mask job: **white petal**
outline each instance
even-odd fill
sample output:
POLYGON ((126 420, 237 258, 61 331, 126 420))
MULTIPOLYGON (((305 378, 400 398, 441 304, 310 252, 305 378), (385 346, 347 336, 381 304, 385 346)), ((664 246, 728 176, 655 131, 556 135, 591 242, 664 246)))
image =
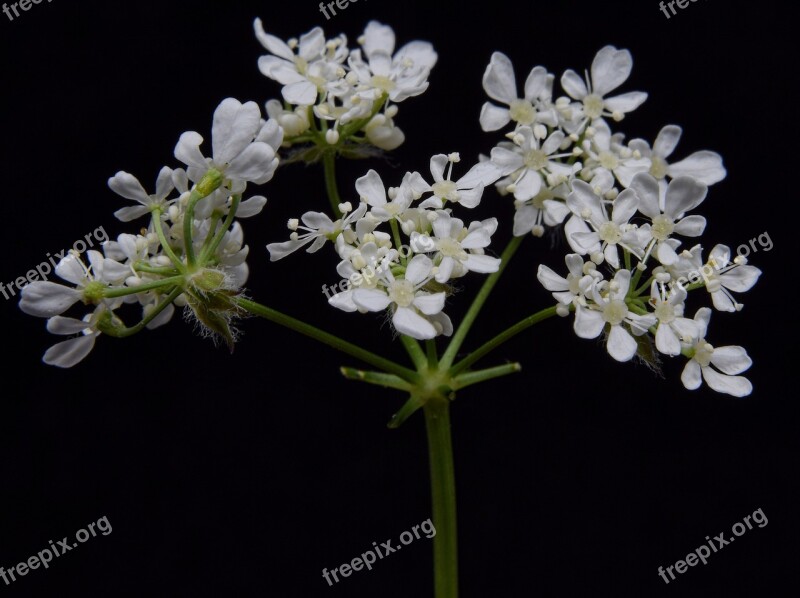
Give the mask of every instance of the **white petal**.
POLYGON ((605 324, 602 314, 598 311, 594 310, 578 305, 576 308, 574 326, 574 330, 578 337, 586 339, 593 339, 598 337, 601 333, 605 324))
POLYGON ((417 255, 408 262, 405 274, 405 279, 417 285, 429 277, 433 264, 429 257, 423 255, 417 255))
POLYGON ((746 265, 736 267, 727 272, 719 277, 720 281, 724 287, 736 292, 745 292, 749 290, 754 286, 761 274, 761 270, 753 266, 746 265))
POLYGON ((367 174, 356 181, 356 188, 362 201, 373 207, 382 206, 387 203, 386 190, 381 178, 377 172, 371 169, 367 174))
POLYGON ((497 272, 501 264, 501 260, 487 255, 469 254, 464 264, 469 271, 480 273, 492 273, 497 272))
POLYGON ((537 172, 529 170, 526 170, 522 177, 516 182, 516 189, 514 193, 515 199, 522 201, 527 201, 539 194, 543 183, 541 175, 537 172))
POLYGON ((605 107, 612 112, 628 113, 633 111, 646 101, 648 94, 644 92, 630 92, 609 98, 605 98, 604 103, 605 107))
POLYGON ((114 176, 110 178, 108 182, 109 187, 117 194, 127 199, 136 201, 141 204, 145 204, 149 203, 149 196, 137 178, 127 172, 121 171, 114 176))
POLYGON ((659 205, 660 195, 658 182, 653 176, 646 172, 636 173, 631 182, 629 188, 635 191, 639 199, 639 203, 638 208, 641 213, 652 219, 661 214, 661 210, 659 205))
POLYGON ((263 24, 260 18, 255 18, 254 25, 255 33, 258 40, 269 52, 288 60, 293 60, 294 55, 291 49, 283 41, 272 35, 266 33, 263 27, 263 24))
POLYGON ((609 45, 601 49, 594 58, 591 68, 591 76, 593 88, 593 93, 603 96, 618 87, 627 80, 632 69, 633 60, 629 50, 618 50, 614 47, 609 45))
POLYGON ((122 222, 130 222, 143 216, 150 213, 150 208, 146 206, 138 205, 136 206, 129 206, 118 210, 113 213, 115 217, 122 222))
POLYGON ((489 102, 485 102, 481 110, 479 121, 483 131, 489 132, 496 131, 507 125, 510 121, 510 114, 508 108, 499 107, 489 102))
POLYGON ((292 105, 307 106, 313 105, 316 101, 318 93, 317 86, 307 80, 303 80, 285 85, 282 89, 282 95, 285 100, 292 105))
POLYGON ((547 70, 541 66, 537 66, 532 69, 527 78, 524 87, 524 91, 525 97, 529 102, 542 96, 548 91, 549 86, 549 76, 547 70))
POLYGON ((247 218, 252 217, 260 213, 267 203, 267 198, 263 196, 254 196, 240 203, 236 213, 236 218, 247 218))
POLYGON ((683 160, 670 165, 668 171, 670 176, 674 177, 685 176, 689 176, 706 185, 712 185, 724 179, 726 175, 726 170, 723 165, 722 159, 720 155, 714 152, 708 151, 701 151, 693 154, 683 160))
POLYGON ((353 302, 353 290, 350 290, 334 294, 328 299, 328 303, 332 306, 346 312, 354 312, 358 310, 358 306, 353 302))
POLYGON ((445 303, 445 295, 444 291, 439 293, 429 294, 421 294, 417 295, 412 304, 423 313, 427 315, 433 315, 442 311, 445 303))
POLYGON ((49 319, 47 323, 47 328, 48 332, 58 335, 71 335, 80 333, 85 330, 88 326, 87 322, 73 318, 60 316, 56 316, 49 319))
POLYGON ((377 312, 385 310, 392 302, 387 293, 377 289, 355 289, 353 292, 353 302, 360 308, 370 311, 377 312))
POLYGON ((213 157, 217 164, 230 164, 252 142, 261 127, 261 114, 258 105, 254 102, 248 102, 244 104, 233 98, 227 98, 221 102, 215 111, 213 118, 212 131, 213 157))
POLYGON ((706 220, 703 216, 693 215, 684 218, 675 224, 674 232, 681 235, 689 237, 698 237, 704 232, 706 225, 706 220))
POLYGON ((688 361, 683 370, 681 376, 681 380, 686 389, 693 390, 699 388, 702 382, 701 373, 701 368, 698 362, 693 359, 688 361))
POLYGON ((183 133, 179 139, 174 151, 175 158, 187 165, 200 169, 204 171, 208 168, 207 162, 199 148, 203 141, 203 137, 199 133, 191 131, 183 133))
POLYGON ((679 355, 681 352, 681 346, 678 337, 669 325, 662 323, 658 326, 655 337, 656 347, 661 353, 672 356, 679 355))
POLYGON ((394 52, 395 44, 395 35, 391 27, 382 24, 374 20, 369 22, 364 31, 364 41, 363 46, 365 54, 369 56, 377 51, 381 51, 390 55, 394 52))
POLYGON ((752 360, 747 354, 745 349, 740 346, 726 346, 716 348, 713 352, 711 358, 711 363, 722 372, 729 375, 734 375, 739 374, 747 370, 752 364, 752 360))
POLYGON ((508 105, 517 98, 517 93, 515 77, 512 63, 506 55, 500 52, 494 52, 488 65, 483 77, 483 87, 489 97, 493 99, 508 105))
POLYGON ((633 358, 636 352, 637 344, 632 335, 620 325, 616 325, 611 327, 607 342, 607 349, 610 355, 616 360, 622 362, 626 362, 633 358))
POLYGON ((588 90, 585 82, 582 77, 572 70, 570 69, 565 71, 561 79, 561 86, 568 95, 574 99, 580 100, 588 95, 588 90))
POLYGON ((402 307, 395 311, 392 321, 395 328, 398 332, 419 340, 433 339, 436 335, 436 329, 430 322, 418 314, 412 308, 402 307))
POLYGON ((707 194, 707 186, 689 177, 680 177, 672 180, 669 184, 665 200, 665 214, 673 219, 677 219, 683 216, 683 214, 693 209, 703 202, 707 194))
POLYGON ((752 385, 747 378, 739 376, 730 376, 716 372, 712 367, 703 367, 702 372, 703 378, 709 387, 718 392, 731 395, 735 397, 743 397, 752 393, 752 385))
MULTIPOLYGON (((569 289, 569 284, 566 279, 558 274, 546 265, 540 264, 537 273, 537 278, 547 291, 565 291, 569 289)), ((583 263, 582 258, 580 263, 583 263)))
POLYGON ((275 156, 274 151, 268 144, 261 142, 255 142, 248 145, 230 164, 225 174, 232 179, 238 179, 244 181, 253 182, 257 184, 263 184, 272 178, 275 168, 274 160, 275 156))
POLYGON ((653 153, 660 158, 666 158, 670 156, 679 142, 682 134, 681 127, 674 125, 667 125, 661 129, 653 145, 653 153))
POLYGON ((84 359, 91 351, 95 343, 96 334, 91 334, 61 342, 49 348, 45 354, 43 360, 46 364, 64 368, 68 368, 72 367, 84 359))
POLYGON ((639 201, 639 198, 636 192, 630 189, 625 189, 618 195, 613 204, 612 221, 619 225, 626 224, 637 210, 639 201))
POLYGON ((21 290, 20 309, 27 314, 38 317, 52 317, 61 314, 81 299, 82 294, 75 289, 49 281, 36 281, 27 285, 21 290))

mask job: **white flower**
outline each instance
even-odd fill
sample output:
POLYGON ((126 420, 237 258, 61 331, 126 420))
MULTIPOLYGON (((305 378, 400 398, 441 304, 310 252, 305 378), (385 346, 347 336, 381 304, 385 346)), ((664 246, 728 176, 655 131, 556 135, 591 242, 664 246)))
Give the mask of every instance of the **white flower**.
POLYGON ((574 329, 579 338, 592 339, 597 338, 608 323, 609 329, 607 341, 607 351, 615 360, 623 362, 628 361, 636 354, 637 344, 630 332, 622 324, 627 324, 633 334, 638 336, 643 334, 657 321, 654 315, 639 315, 630 311, 625 301, 630 285, 630 272, 626 270, 619 270, 612 281, 595 281, 590 292, 594 305, 584 306, 578 303, 575 313, 574 329))
POLYGON ((291 47, 278 38, 265 32, 261 20, 257 18, 254 22, 255 33, 259 41, 272 55, 260 57, 258 62, 259 70, 267 77, 283 85, 282 94, 285 100, 291 105, 309 106, 315 103, 319 93, 323 93, 343 78, 345 73, 340 64, 348 54, 337 54, 330 61, 326 57, 326 39, 322 29, 317 27, 300 36, 296 54, 291 47))
POLYGON ((602 275, 597 271, 595 265, 591 262, 584 263, 583 257, 575 253, 566 255, 565 260, 568 270, 567 278, 562 277, 546 265, 540 264, 537 273, 538 280, 552 295, 558 303, 567 306, 571 304, 578 305, 586 305, 585 296, 596 280, 602 279, 602 275))
POLYGON ((369 142, 376 147, 388 151, 394 150, 401 145, 405 140, 405 135, 401 129, 395 125, 394 120, 385 114, 377 114, 364 126, 363 130, 369 142))
POLYGON ((631 141, 630 147, 651 160, 650 174, 660 181, 666 177, 675 178, 683 176, 688 176, 703 184, 710 186, 724 179, 726 175, 721 156, 714 152, 704 150, 692 154, 683 160, 671 164, 666 160, 673 152, 679 141, 683 130, 677 125, 668 125, 661 129, 651 149, 646 141, 639 139, 631 141))
POLYGON ((658 319, 658 326, 655 337, 656 347, 663 354, 674 356, 681 353, 681 341, 689 341, 698 337, 698 328, 694 320, 683 317, 684 309, 684 303, 687 293, 684 288, 676 287, 667 292, 665 286, 654 281, 651 286, 651 296, 650 303, 654 310, 653 315, 658 319))
POLYGON ((624 191, 614 200, 612 214, 609 218, 603 200, 595 194, 590 185, 577 179, 573 184, 573 190, 567 199, 567 205, 576 217, 588 222, 594 231, 588 231, 584 224, 584 231, 570 233, 568 240, 572 248, 583 255, 602 251, 606 261, 615 269, 619 268, 619 256, 617 247, 621 246, 635 255, 641 254, 640 240, 636 228, 627 223, 636 211, 639 199, 635 192, 629 189, 624 191))
POLYGON ((381 177, 375 170, 371 169, 367 174, 357 179, 355 186, 361 201, 370 206, 370 214, 381 223, 401 216, 410 206, 413 200, 413 193, 408 183, 409 175, 404 178, 400 188, 393 190, 391 201, 387 201, 387 192, 381 177))
POLYGON ((671 265, 679 260, 672 244, 666 242, 675 233, 689 237, 699 237, 707 226, 705 218, 698 215, 684 217, 685 213, 695 208, 703 202, 707 194, 707 187, 693 178, 681 177, 671 180, 664 194, 657 180, 648 173, 639 173, 633 179, 630 188, 635 191, 639 199, 638 210, 652 220, 650 229, 655 245, 654 255, 663 265, 671 265))
POLYGON ((732 262, 730 249, 726 245, 718 244, 710 251, 708 263, 703 264, 702 257, 702 247, 698 244, 689 251, 685 251, 680 254, 678 262, 669 267, 670 275, 683 286, 685 282, 696 283, 702 280, 711 296, 714 307, 719 311, 732 312, 740 311, 744 305, 735 300, 730 291, 739 293, 748 291, 754 286, 761 274, 761 270, 753 266, 746 265, 746 259, 740 256, 732 262))
POLYGON ((480 202, 485 185, 493 183, 500 176, 498 168, 490 162, 480 162, 471 168, 466 174, 456 181, 451 180, 453 163, 461 161, 457 154, 444 155, 440 154, 432 157, 430 161, 430 168, 434 181, 432 185, 427 183, 419 173, 413 173, 409 180, 412 190, 418 195, 429 193, 434 194, 420 204, 421 208, 442 209, 446 201, 457 203, 468 208, 475 208, 480 202), (449 166, 447 172, 445 178, 445 168, 449 166))
POLYGON ((641 156, 629 148, 622 145, 623 138, 621 134, 612 135, 609 126, 603 121, 598 121, 592 125, 590 139, 586 139, 583 144, 585 159, 584 169, 593 177, 605 170, 611 172, 625 188, 629 187, 634 176, 641 172, 647 172, 651 166, 650 159, 641 156))
POLYGON ((433 317, 440 316, 445 302, 445 292, 429 293, 421 288, 430 280, 433 262, 426 255, 417 255, 408 262, 404 277, 397 280, 389 269, 384 274, 384 287, 371 289, 361 288, 355 289, 352 295, 352 301, 358 307, 367 311, 378 312, 389 308, 393 311, 392 320, 394 328, 398 332, 419 340, 431 339, 447 330, 433 317))
POLYGON ((44 363, 61 368, 68 368, 72 367, 84 359, 94 347, 96 338, 101 334, 95 327, 99 318, 107 309, 103 306, 99 306, 93 314, 87 314, 83 320, 58 316, 50 318, 47 323, 47 329, 50 333, 58 335, 78 335, 71 339, 57 343, 47 350, 43 358, 44 363))
POLYGON ((113 191, 124 198, 135 201, 142 205, 126 207, 116 211, 114 215, 122 222, 128 222, 149 213, 154 209, 163 209, 173 202, 167 202, 166 199, 175 187, 172 180, 173 172, 172 168, 164 167, 159 173, 156 184, 156 192, 151 195, 147 193, 137 178, 127 172, 121 171, 109 179, 108 184, 113 191))
POLYGON ((594 58, 591 68, 591 76, 587 75, 585 82, 574 70, 566 70, 561 79, 561 85, 569 96, 583 103, 583 113, 594 122, 606 115, 611 116, 616 120, 621 120, 625 114, 636 109, 647 99, 647 94, 642 92, 631 92, 613 97, 604 97, 628 80, 632 67, 633 61, 629 50, 619 50, 609 45, 601 49, 594 58))
POLYGON ((559 123, 554 110, 550 104, 554 77, 546 71, 545 67, 538 66, 532 69, 525 82, 523 99, 517 96, 517 86, 512 63, 506 55, 500 52, 494 52, 483 76, 483 87, 489 97, 508 107, 501 107, 488 102, 483 105, 480 116, 480 125, 485 132, 499 130, 513 120, 518 125, 533 125, 538 122, 553 127, 559 123))
MULTIPOLYGON (((92 283, 99 283, 101 289, 109 284, 122 283, 131 273, 130 268, 105 257, 98 251, 92 250, 87 252, 90 264, 88 268, 76 254, 72 252, 61 260, 54 271, 59 277, 75 286, 74 288, 48 281, 36 281, 22 288, 19 306, 22 311, 32 316, 49 318, 63 313, 79 301, 94 302, 97 290, 92 283), (91 296, 86 296, 87 287, 91 296)), ((110 302, 118 305, 122 301, 115 300, 110 302)))
POLYGON ((500 145, 492 149, 491 160, 500 170, 502 176, 513 175, 513 183, 506 188, 517 200, 528 201, 539 193, 548 175, 556 175, 558 184, 568 179, 573 171, 573 166, 555 161, 558 158, 571 155, 571 153, 557 154, 565 138, 564 132, 554 131, 541 145, 530 127, 524 126, 516 130, 515 139, 519 142, 509 148, 500 145))
POLYGON ((285 110, 282 103, 279 100, 273 99, 266 102, 265 107, 267 114, 269 118, 276 121, 283 130, 286 136, 291 138, 299 135, 310 129, 310 124, 307 107, 298 107, 293 110, 285 110))
POLYGON ((278 164, 274 148, 267 143, 256 139, 266 126, 262 122, 260 110, 257 104, 253 102, 242 104, 236 99, 228 98, 219 105, 214 114, 212 132, 213 158, 205 158, 199 147, 203 142, 203 138, 198 132, 187 132, 182 134, 175 150, 175 157, 189 167, 187 170, 190 180, 199 181, 209 169, 213 168, 221 172, 231 183, 231 193, 241 193, 244 189, 246 181, 262 185, 271 179, 278 164))
MULTIPOLYGON (((290 221, 290 229, 294 231, 290 236, 290 240, 282 243, 272 243, 267 246, 270 256, 270 261, 276 261, 313 242, 307 250, 309 254, 317 251, 329 240, 335 241, 339 235, 350 227, 352 223, 362 218, 368 207, 366 203, 361 203, 358 208, 342 218, 334 222, 329 216, 320 212, 306 212, 301 218, 303 226, 295 221, 290 221), (299 230, 307 231, 300 235, 295 231, 299 230)), ((352 207, 348 205, 344 207, 352 207)))
POLYGON ((392 29, 375 21, 371 21, 367 26, 361 39, 365 61, 360 50, 352 50, 348 63, 356 75, 360 85, 369 89, 375 89, 387 95, 389 100, 396 103, 423 93, 428 87, 428 77, 438 58, 430 42, 414 41, 405 45, 393 56, 395 45, 395 36, 392 29))
POLYGON ((442 283, 463 276, 470 271, 480 273, 492 273, 497 271, 501 263, 500 259, 484 255, 483 250, 491 243, 491 237, 497 229, 498 223, 496 218, 471 223, 469 229, 465 228, 462 220, 453 217, 444 211, 437 211, 432 223, 434 237, 416 231, 411 233, 411 247, 417 253, 429 253, 435 251, 433 262, 437 264, 434 277, 437 282, 442 283))
POLYGON ((738 375, 747 370, 753 363, 742 346, 727 346, 715 348, 705 340, 712 311, 708 308, 700 308, 694 319, 698 329, 698 336, 686 348, 692 356, 682 372, 681 379, 685 387, 690 390, 696 390, 701 384, 701 378, 712 390, 738 397, 748 396, 752 391, 752 385, 747 378, 738 375))

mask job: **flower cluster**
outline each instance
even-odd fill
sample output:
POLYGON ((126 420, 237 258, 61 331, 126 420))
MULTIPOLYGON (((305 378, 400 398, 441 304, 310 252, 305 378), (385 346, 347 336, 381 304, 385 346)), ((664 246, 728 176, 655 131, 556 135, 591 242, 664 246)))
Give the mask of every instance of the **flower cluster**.
POLYGON ((346 35, 326 39, 323 29, 317 27, 296 39, 285 42, 265 31, 259 18, 254 23, 257 38, 269 53, 259 59, 258 66, 263 75, 282 84, 283 102, 275 99, 267 102, 266 109, 270 117, 276 119, 283 129, 286 146, 311 142, 317 146, 327 143, 344 153, 366 143, 384 150, 392 150, 402 144, 405 137, 394 121, 400 101, 422 94, 428 87, 428 78, 438 56, 429 42, 413 41, 395 51, 395 35, 392 29, 375 21, 370 22, 358 41, 360 48, 349 50, 346 35))
POLYGON ((341 259, 336 271, 348 282, 347 289, 330 297, 329 304, 346 312, 389 312, 395 331, 419 340, 452 335, 453 327, 448 316, 443 312, 446 297, 451 290, 450 282, 471 272, 482 273, 497 272, 501 261, 484 253, 499 223, 493 218, 467 224, 454 216, 450 203, 471 209, 479 204, 485 187, 498 179, 496 169, 489 163, 479 163, 458 179, 453 180, 453 166, 460 161, 459 154, 435 155, 430 159, 431 183, 418 172, 406 173, 398 187, 387 189, 378 173, 372 169, 355 183, 359 202, 355 210, 349 201, 339 207, 344 216, 335 222, 321 212, 307 212, 299 219, 289 220, 290 241, 268 245, 273 262, 307 245, 307 252, 316 252, 329 240, 341 259))
POLYGON ((242 201, 248 183, 263 184, 271 179, 278 164, 276 152, 282 141, 282 131, 275 120, 264 121, 257 104, 228 98, 219 105, 213 117, 211 157, 205 156, 200 148, 204 139, 197 131, 182 134, 174 154, 187 168, 161 168, 156 181, 154 193, 149 194, 135 176, 121 171, 108 181, 113 192, 135 203, 114 213, 124 223, 149 215, 149 225, 136 234, 123 234, 103 246, 103 252, 88 251, 88 265, 75 253, 66 256, 56 267, 56 274, 69 285, 37 280, 23 289, 20 306, 27 314, 48 318, 47 329, 54 334, 74 337, 50 347, 44 357, 45 363, 70 368, 88 355, 101 332, 120 337, 163 325, 171 319, 176 305, 187 307, 186 313, 198 322, 204 332, 222 337, 230 345, 235 333, 229 322, 237 312, 233 299, 240 292, 248 277, 242 227, 235 219, 258 215, 267 199, 258 195, 242 201), (139 305, 142 319, 135 326, 126 327, 116 310, 127 304, 139 305), (63 315, 78 304, 90 310, 78 318, 63 315))
POLYGON ((646 100, 647 94, 638 91, 612 95, 628 79, 633 65, 630 53, 608 45, 598 52, 585 78, 568 69, 559 80, 566 95, 554 99, 555 76, 539 65, 530 71, 520 98, 511 61, 502 53, 494 53, 483 77, 484 89, 494 102, 484 104, 479 121, 486 132, 514 125, 486 160, 499 170, 498 192, 515 197, 514 235, 543 235, 546 227, 562 226, 572 252, 566 258, 568 273, 565 278, 541 264, 537 278, 556 298, 561 316, 575 310, 575 333, 582 338, 597 338, 605 331, 609 355, 622 362, 639 355, 655 360, 649 343, 652 336, 657 352, 671 356, 682 354, 691 359, 682 376, 686 388, 697 388, 702 377, 712 389, 741 397, 751 392, 751 384, 740 375, 751 363, 742 347, 715 348, 704 340, 710 313, 702 308, 692 320, 683 316, 688 292, 705 286, 717 310, 738 311, 742 307, 730 293, 748 291, 761 273, 739 256, 732 263, 728 247, 715 246, 708 264, 702 264, 700 244, 681 252, 681 238, 698 238, 706 228, 705 218, 691 213, 705 200, 709 186, 722 180, 726 174, 719 154, 702 150, 674 163, 669 161, 683 131, 674 124, 663 128, 652 145, 638 138, 626 143, 623 133, 612 132, 609 121, 617 123, 646 100))

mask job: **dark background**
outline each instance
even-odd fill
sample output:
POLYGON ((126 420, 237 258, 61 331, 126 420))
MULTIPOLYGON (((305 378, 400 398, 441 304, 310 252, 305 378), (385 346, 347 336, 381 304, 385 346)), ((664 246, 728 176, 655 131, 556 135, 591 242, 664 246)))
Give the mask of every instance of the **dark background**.
MULTIPOLYGON (((373 166, 395 185, 407 169, 426 173, 430 154, 460 150, 466 166, 500 138, 480 131, 481 77, 493 49, 506 52, 515 63, 519 86, 537 63, 555 73, 588 68, 596 51, 607 42, 633 51, 635 71, 622 91, 647 90, 650 99, 616 129, 652 140, 664 124, 680 124, 686 130, 675 157, 710 148, 723 154, 729 177, 713 188, 701 211, 709 220, 703 246, 738 245, 768 231, 775 247, 751 258, 765 272, 740 315, 713 313, 709 339, 717 345, 744 344, 752 357, 753 396, 740 400, 702 390, 687 392, 678 380, 684 359, 667 361, 663 380, 640 365, 615 363, 598 343, 576 339, 569 321, 548 321, 485 359, 486 366, 519 359, 522 374, 460 393, 452 411, 459 499, 462 596, 680 595, 789 596, 797 561, 796 318, 792 291, 796 205, 794 181, 797 94, 793 83, 797 50, 791 18, 772 3, 696 2, 668 21, 655 2, 460 3, 360 1, 326 23, 315 2, 56 2, 36 5, 12 23, 0 14, 3 86, 2 133, 3 243, 0 280, 7 283, 101 225, 113 236, 131 230, 111 216, 125 202, 108 190, 106 180, 120 168, 136 174, 150 188, 161 165, 178 166, 171 153, 181 132, 195 129, 210 139, 211 114, 223 97, 262 101, 279 95, 279 87, 259 74, 255 63, 263 51, 251 32, 255 15, 283 40, 322 24, 330 36, 345 31, 352 44, 373 17, 394 26, 400 44, 418 38, 432 41, 440 55, 427 94, 401 104, 398 121, 408 141, 387 160, 348 164, 340 169, 340 188, 350 194, 354 180, 373 166), (769 521, 666 586, 657 573, 760 507, 769 521)), ((267 322, 248 320, 234 356, 198 337, 180 317, 163 329, 122 341, 102 337, 89 359, 69 372, 48 368, 39 359, 54 338, 9 300, 0 303, 4 333, 0 425, 0 565, 8 568, 105 515, 114 529, 0 590, 18 596, 236 595, 386 597, 431 596, 431 542, 423 539, 330 589, 320 575, 430 517, 424 426, 420 413, 397 431, 384 426, 405 397, 341 379, 337 366, 356 362, 267 322)), ((401 361, 404 353, 380 318, 339 313, 326 305, 319 285, 338 281, 332 250, 269 264, 265 243, 286 238, 285 219, 326 205, 321 169, 290 166, 263 189, 271 200, 261 217, 243 222, 250 247, 251 296, 401 361)), ((530 239, 513 262, 466 345, 470 347, 551 301, 534 277, 540 261, 562 270, 564 247, 530 239)), ((489 190, 477 215, 502 217, 496 249, 509 237, 512 205, 489 190)), ((447 310, 457 321, 481 280, 472 276, 447 310)))

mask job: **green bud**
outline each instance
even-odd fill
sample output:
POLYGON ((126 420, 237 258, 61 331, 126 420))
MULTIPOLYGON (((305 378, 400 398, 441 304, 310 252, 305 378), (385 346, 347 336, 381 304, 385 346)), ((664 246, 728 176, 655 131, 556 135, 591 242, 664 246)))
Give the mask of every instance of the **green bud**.
POLYGON ((209 195, 219 188, 222 184, 224 179, 222 173, 217 170, 212 168, 213 169, 208 170, 201 180, 197 183, 196 188, 197 193, 203 198, 209 195))

